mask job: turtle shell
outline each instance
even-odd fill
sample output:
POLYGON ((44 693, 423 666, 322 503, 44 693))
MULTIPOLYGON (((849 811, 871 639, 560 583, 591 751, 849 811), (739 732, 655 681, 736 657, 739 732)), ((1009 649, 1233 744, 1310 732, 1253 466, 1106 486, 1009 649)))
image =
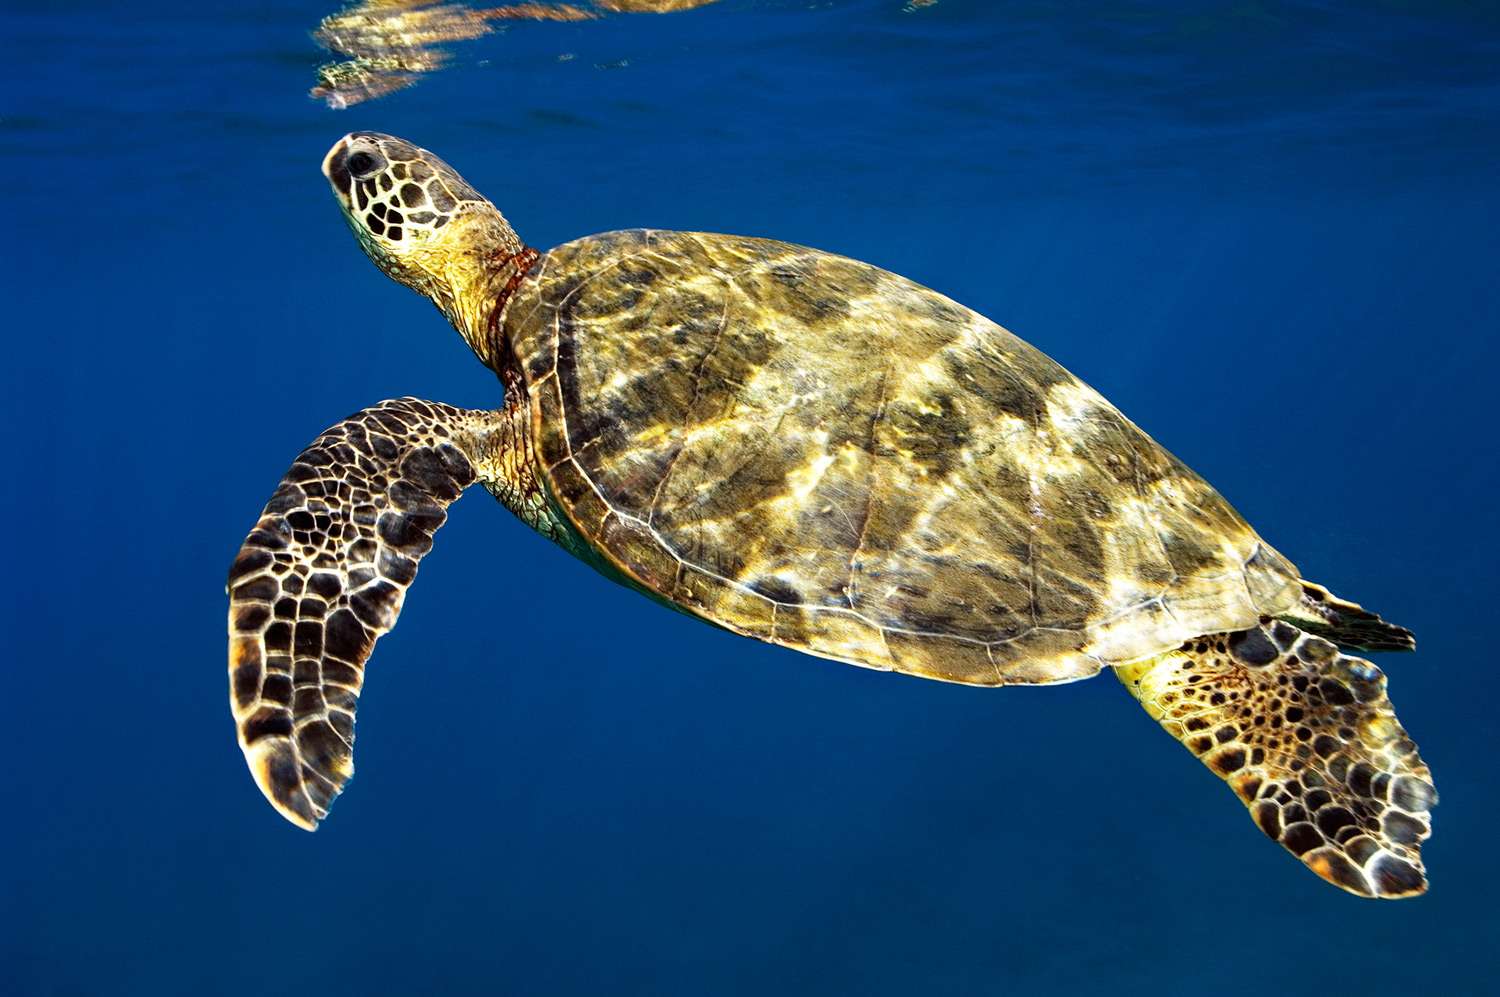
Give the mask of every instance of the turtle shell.
POLYGON ((744 635, 846 662, 969 684, 1045 683, 1083 679, 1105 666, 1158 654, 1200 635, 1248 627, 1298 602, 1298 571, 1263 541, 1218 493, 1088 387, 1045 355, 982 316, 925 287, 868 264, 787 243, 723 235, 637 230, 593 235, 543 255, 508 305, 503 322, 529 393, 538 463, 554 503, 588 542, 628 579, 674 605, 744 635))

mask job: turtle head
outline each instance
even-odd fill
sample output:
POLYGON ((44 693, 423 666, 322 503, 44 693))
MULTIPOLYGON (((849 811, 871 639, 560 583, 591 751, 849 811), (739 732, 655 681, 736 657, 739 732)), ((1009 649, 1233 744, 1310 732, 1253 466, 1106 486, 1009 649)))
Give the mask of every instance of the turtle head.
POLYGON ((485 361, 489 362, 486 328, 496 297, 495 281, 507 261, 524 247, 499 211, 440 158, 401 139, 374 132, 354 132, 336 142, 323 161, 323 171, 358 242, 374 263, 391 278, 431 298, 485 361))

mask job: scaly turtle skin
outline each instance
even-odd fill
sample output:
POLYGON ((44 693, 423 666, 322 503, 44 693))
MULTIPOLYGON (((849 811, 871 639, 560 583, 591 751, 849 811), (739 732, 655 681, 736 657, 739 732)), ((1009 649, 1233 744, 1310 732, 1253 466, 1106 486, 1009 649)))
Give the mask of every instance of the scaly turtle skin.
POLYGON ((431 297, 507 387, 504 407, 487 413, 405 398, 366 409, 329 430, 299 456, 230 570, 232 705, 249 764, 267 798, 293 822, 313 828, 352 773, 354 709, 373 641, 389 628, 449 503, 477 480, 534 528, 616 580, 734 632, 839 661, 972 685, 1065 683, 1111 668, 1155 718, 1234 788, 1262 829, 1330 882, 1363 896, 1407 896, 1426 889, 1419 852, 1436 798, 1427 769, 1390 708, 1380 670, 1338 647, 1410 649, 1411 634, 1301 578, 1212 488, 1070 373, 994 323, 933 291, 867 264, 785 243, 732 236, 641 230, 594 235, 540 254, 523 246, 498 211, 438 158, 391 136, 357 132, 336 144, 323 165, 353 231, 381 270, 431 297))

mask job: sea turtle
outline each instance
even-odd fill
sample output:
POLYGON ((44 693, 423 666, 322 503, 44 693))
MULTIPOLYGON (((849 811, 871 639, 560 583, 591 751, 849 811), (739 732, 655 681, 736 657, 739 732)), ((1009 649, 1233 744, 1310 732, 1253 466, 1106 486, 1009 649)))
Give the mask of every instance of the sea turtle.
POLYGON ((1220 495, 1082 382, 1024 341, 945 296, 873 266, 809 248, 756 238, 653 230, 605 232, 541 253, 524 245, 498 210, 436 156, 393 136, 360 132, 337 141, 322 166, 357 241, 387 275, 430 297, 504 386, 504 406, 488 412, 410 398, 381 402, 329 428, 296 459, 229 570, 229 675, 239 741, 258 786, 286 819, 312 830, 350 777, 355 714, 366 658, 389 629, 450 502, 477 481, 533 528, 615 580, 727 630, 825 658, 975 686, 1068 682, 1111 668, 1154 718, 1233 788, 1262 830, 1328 881, 1359 895, 1401 898, 1426 889, 1419 851, 1436 797, 1427 768, 1388 704, 1382 672, 1341 648, 1411 649, 1412 634, 1310 582, 1250 528, 1220 495))

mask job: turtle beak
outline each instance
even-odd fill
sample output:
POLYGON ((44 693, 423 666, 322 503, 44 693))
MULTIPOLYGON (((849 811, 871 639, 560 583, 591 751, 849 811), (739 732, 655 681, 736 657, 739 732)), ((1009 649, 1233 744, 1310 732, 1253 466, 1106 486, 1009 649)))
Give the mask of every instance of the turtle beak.
POLYGON ((353 135, 351 133, 338 140, 328 152, 322 163, 322 172, 341 196, 350 190, 350 178, 347 166, 348 148, 353 135))

